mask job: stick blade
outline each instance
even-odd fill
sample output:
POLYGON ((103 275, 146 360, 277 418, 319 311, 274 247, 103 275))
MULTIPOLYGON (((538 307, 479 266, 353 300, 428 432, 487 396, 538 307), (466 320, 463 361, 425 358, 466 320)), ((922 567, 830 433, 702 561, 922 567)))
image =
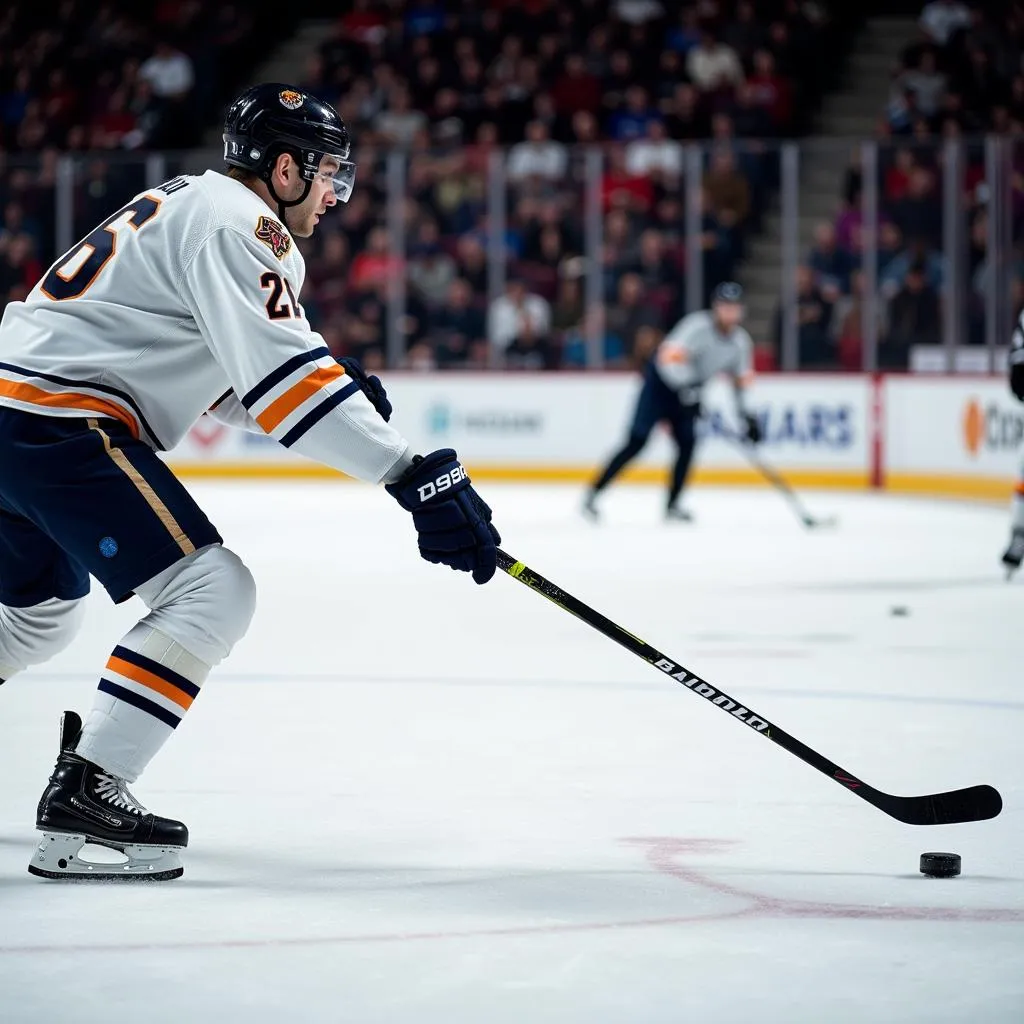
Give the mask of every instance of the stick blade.
POLYGON ((990 819, 996 817, 1002 809, 1002 800, 998 790, 988 785, 982 785, 942 793, 911 797, 902 797, 879 793, 875 794, 879 799, 870 799, 878 808, 905 823, 915 825, 937 825, 970 822, 990 819))

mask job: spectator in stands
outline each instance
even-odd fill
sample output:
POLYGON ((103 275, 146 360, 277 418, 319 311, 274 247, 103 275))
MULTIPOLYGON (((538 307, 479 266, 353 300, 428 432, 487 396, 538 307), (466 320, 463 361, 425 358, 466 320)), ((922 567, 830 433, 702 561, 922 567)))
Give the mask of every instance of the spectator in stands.
POLYGON ((321 250, 316 259, 308 259, 307 274, 308 293, 304 298, 304 303, 307 308, 307 317, 312 318, 316 316, 320 322, 331 324, 340 323, 343 319, 349 278, 350 256, 349 240, 346 234, 340 231, 324 232, 320 240, 321 250))
POLYGON ((687 71, 690 79, 702 93, 710 94, 731 91, 744 80, 743 69, 735 50, 718 40, 713 30, 709 26, 702 29, 700 45, 691 49, 687 55, 687 71))
POLYGON ((571 257, 564 261, 559 270, 559 278, 554 300, 552 304, 552 328, 556 340, 563 339, 567 331, 578 326, 584 315, 584 301, 583 278, 585 272, 585 264, 582 257, 571 257))
POLYGON ((589 362, 588 356, 595 337, 603 366, 608 369, 625 368, 628 364, 626 349, 622 338, 608 329, 605 320, 605 311, 603 306, 594 306, 586 313, 585 318, 567 331, 562 343, 561 364, 564 368, 573 369, 585 367, 589 362))
POLYGON ((451 283, 455 280, 457 271, 454 259, 442 250, 435 221, 427 221, 420 238, 411 250, 408 271, 408 282, 428 308, 436 307, 442 303, 448 295, 451 283))
POLYGON ((509 179, 516 182, 532 178, 558 181, 564 178, 568 167, 568 153, 564 145, 551 139, 548 127, 542 120, 532 120, 526 127, 526 139, 510 149, 506 173, 509 179))
POLYGON ((660 119, 658 111, 650 106, 646 89, 639 85, 633 85, 626 89, 624 105, 609 115, 606 132, 608 138, 616 142, 629 142, 647 135, 649 124, 660 119))
POLYGON ((21 67, 16 70, 13 81, 10 86, 0 97, 0 130, 3 134, 0 138, 13 142, 20 125, 25 118, 28 107, 35 95, 32 86, 32 74, 28 67, 21 67))
POLYGON ((469 282, 474 294, 484 296, 488 290, 488 273, 487 254, 479 237, 474 234, 466 233, 458 238, 455 255, 458 275, 469 282))
MULTIPOLYGON (((783 133, 788 125, 788 115, 775 115, 781 118, 777 122, 769 109, 758 102, 756 85, 752 79, 737 87, 734 99, 727 107, 727 113, 737 137, 752 140, 770 139, 783 133)), ((762 143, 751 141, 746 146, 749 155, 762 143)))
POLYGON ((166 39, 159 39, 156 44, 154 54, 142 63, 138 72, 140 80, 148 83, 154 98, 153 106, 158 115, 146 141, 148 145, 179 148, 196 142, 195 117, 189 101, 195 81, 194 68, 190 57, 166 39))
POLYGON ((931 172, 921 167, 912 169, 904 196, 889 205, 889 217, 900 229, 905 238, 921 239, 930 249, 938 249, 941 245, 942 212, 940 203, 934 188, 934 178, 931 172))
POLYGON ((916 266, 921 268, 929 287, 938 292, 942 289, 944 280, 944 258, 939 250, 931 249, 925 239, 911 237, 904 248, 897 254, 888 260, 883 271, 879 260, 879 281, 882 295, 887 298, 892 298, 903 285, 911 267, 916 266))
POLYGON ((712 153, 709 167, 703 178, 703 185, 715 216, 721 225, 738 236, 741 234, 751 210, 751 188, 748 179, 739 171, 735 154, 730 148, 719 146, 712 153))
POLYGON ((681 291, 678 287, 682 279, 682 275, 678 266, 669 254, 662 233, 655 228, 649 227, 640 234, 636 257, 629 266, 629 271, 638 275, 644 284, 646 293, 657 301, 666 303, 664 320, 677 319, 675 305, 670 298, 661 298, 666 291, 681 291))
POLYGON ((386 108, 379 113, 375 120, 375 128, 383 144, 405 148, 411 145, 416 134, 427 126, 427 119, 423 111, 412 109, 409 88, 403 83, 397 83, 390 90, 386 108))
POLYGON ((666 39, 667 45, 677 52, 686 56, 701 43, 700 13, 696 4, 682 6, 679 13, 679 24, 669 31, 666 39))
MULTIPOLYGON (((863 369, 864 337, 864 310, 865 280, 863 271, 857 269, 851 276, 850 294, 840 298, 834 307, 833 322, 839 368, 849 372, 855 372, 863 369)), ((876 338, 883 337, 883 320, 881 307, 876 303, 876 338)))
POLYGON ((486 347, 486 327, 484 314, 475 303, 472 285, 463 278, 456 278, 449 284, 445 302, 429 316, 429 338, 437 366, 442 369, 466 364, 472 357, 475 363, 486 364, 486 354, 481 354, 481 349, 486 347))
POLYGON ((511 276, 506 282, 505 293, 492 301, 487 313, 487 337, 493 351, 499 354, 505 354, 517 339, 525 337, 524 356, 534 354, 538 348, 543 349, 544 340, 549 338, 551 326, 551 312, 549 303, 540 296, 529 292, 523 279, 511 276))
POLYGON ((631 173, 626 165, 625 148, 619 144, 608 148, 606 155, 606 163, 601 185, 603 210, 607 213, 614 209, 624 209, 638 215, 646 215, 652 207, 655 197, 653 182, 647 177, 631 173))
POLYGON ((936 45, 944 47, 948 44, 956 31, 969 28, 971 21, 970 9, 958 0, 933 0, 925 5, 920 15, 919 22, 923 30, 936 45))
POLYGON ((609 332, 622 340, 627 354, 631 355, 635 348, 638 331, 645 326, 663 328, 662 316, 656 307, 650 303, 642 277, 636 273, 624 273, 618 281, 616 301, 609 306, 606 313, 606 328, 609 332))
POLYGON ((665 118, 667 132, 670 138, 686 140, 704 139, 710 134, 710 122, 707 108, 700 93, 694 85, 684 82, 676 83, 671 99, 662 102, 661 108, 665 118))
POLYGON ((129 109, 127 92, 122 88, 116 88, 110 93, 105 110, 93 121, 90 139, 94 148, 103 149, 111 149, 126 148, 136 129, 137 119, 129 109))
POLYGON ((877 251, 877 272, 881 281, 887 272, 890 265, 904 250, 902 234, 897 226, 889 221, 884 221, 879 228, 877 251))
POLYGON ((907 369, 910 350, 914 345, 935 345, 939 340, 941 314, 938 292, 928 284, 924 267, 919 263, 911 266, 899 291, 891 301, 888 311, 889 330, 879 348, 878 359, 879 367, 885 369, 907 369))
POLYGON ((947 86, 947 76, 939 70, 934 50, 924 50, 921 54, 916 67, 904 70, 897 78, 896 85, 900 91, 912 93, 915 98, 915 107, 925 118, 932 119, 938 115, 947 86))
POLYGON ((185 98, 194 84, 194 69, 190 58, 166 39, 158 39, 153 54, 140 65, 139 76, 150 83, 154 93, 159 99, 167 101, 179 101, 185 98))
POLYGON ((738 0, 734 18, 723 31, 723 42, 730 46, 737 54, 742 62, 756 61, 755 53, 766 45, 768 37, 763 20, 759 18, 753 0, 738 0))
POLYGON ((552 86, 551 93, 556 110, 560 115, 570 118, 580 111, 592 112, 600 107, 602 96, 601 83, 597 76, 589 72, 583 53, 573 52, 566 56, 564 69, 552 86))
POLYGON ((783 134, 792 125, 792 89, 788 80, 778 73, 775 57, 768 48, 757 49, 753 56, 753 73, 748 80, 750 103, 764 112, 767 116, 775 134, 783 134))
POLYGON ((25 299, 32 288, 42 275, 43 267, 34 254, 34 244, 30 235, 22 233, 8 239, 0 252, 0 303, 25 299))
POLYGON ((365 248, 358 252, 352 263, 350 281, 353 288, 359 290, 365 290, 386 282, 393 276, 404 272, 403 261, 401 257, 391 252, 390 239, 386 228, 379 225, 370 230, 367 236, 365 248))
POLYGON ((645 136, 634 140, 627 144, 625 152, 625 168, 630 174, 642 177, 657 177, 665 187, 674 187, 683 173, 683 150, 680 143, 668 137, 668 132, 664 121, 660 118, 653 118, 648 122, 645 136))
POLYGON ((814 241, 809 253, 807 263, 814 274, 816 283, 823 293, 831 302, 835 302, 840 295, 848 294, 850 289, 850 278, 855 265, 852 253, 839 247, 835 227, 830 222, 818 222, 814 229, 814 241))
MULTIPOLYGON (((801 369, 831 368, 836 365, 838 355, 836 345, 830 331, 833 309, 816 284, 813 271, 807 265, 800 265, 796 272, 796 302, 798 353, 798 364, 801 369)), ((780 302, 775 321, 775 342, 777 365, 782 365, 783 333, 783 310, 780 302)))

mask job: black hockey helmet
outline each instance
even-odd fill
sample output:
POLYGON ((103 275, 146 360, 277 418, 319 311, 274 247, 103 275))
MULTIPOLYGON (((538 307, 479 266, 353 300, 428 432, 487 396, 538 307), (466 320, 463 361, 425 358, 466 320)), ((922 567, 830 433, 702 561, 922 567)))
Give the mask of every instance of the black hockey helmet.
POLYGON ((249 88, 233 101, 226 114, 224 128, 224 158, 227 164, 251 171, 267 183, 283 217, 283 208, 299 204, 306 198, 324 156, 330 156, 337 160, 340 168, 333 175, 334 192, 339 201, 346 202, 351 194, 355 175, 355 164, 348 160, 351 144, 347 126, 332 106, 292 86, 281 83, 264 83, 249 88), (302 198, 284 202, 274 191, 271 178, 276 159, 283 151, 291 154, 296 160, 307 183, 302 198))
POLYGON ((741 304, 743 301, 743 291, 742 286, 735 282, 731 281, 725 281, 717 285, 712 294, 711 300, 713 305, 718 303, 741 304))

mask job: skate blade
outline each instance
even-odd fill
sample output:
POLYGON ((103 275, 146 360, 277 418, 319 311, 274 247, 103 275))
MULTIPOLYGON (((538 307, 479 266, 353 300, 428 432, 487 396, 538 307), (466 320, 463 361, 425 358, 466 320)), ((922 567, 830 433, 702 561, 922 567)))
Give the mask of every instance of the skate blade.
POLYGON ((178 847, 128 844, 120 848, 98 843, 81 834, 45 832, 28 867, 28 872, 38 877, 67 881, 164 881, 180 877, 183 873, 178 847))

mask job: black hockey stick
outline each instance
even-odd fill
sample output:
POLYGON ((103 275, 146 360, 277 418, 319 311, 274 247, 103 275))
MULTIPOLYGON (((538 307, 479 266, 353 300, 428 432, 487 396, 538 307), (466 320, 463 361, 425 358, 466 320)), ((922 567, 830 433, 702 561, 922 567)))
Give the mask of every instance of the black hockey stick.
POLYGON ((907 824, 922 825, 948 824, 989 819, 999 814, 1002 807, 1001 795, 992 786, 984 785, 942 793, 908 797, 889 795, 868 785, 729 696, 580 601, 499 548, 496 562, 503 571, 616 642, 761 735, 774 742, 887 814, 907 824))
POLYGON ((722 435, 735 444, 744 454, 755 468, 784 496, 804 526, 810 529, 836 526, 837 520, 835 516, 821 518, 813 516, 808 512, 796 493, 789 484, 776 470, 766 463, 757 455, 753 445, 740 436, 728 431, 721 431, 722 435))

